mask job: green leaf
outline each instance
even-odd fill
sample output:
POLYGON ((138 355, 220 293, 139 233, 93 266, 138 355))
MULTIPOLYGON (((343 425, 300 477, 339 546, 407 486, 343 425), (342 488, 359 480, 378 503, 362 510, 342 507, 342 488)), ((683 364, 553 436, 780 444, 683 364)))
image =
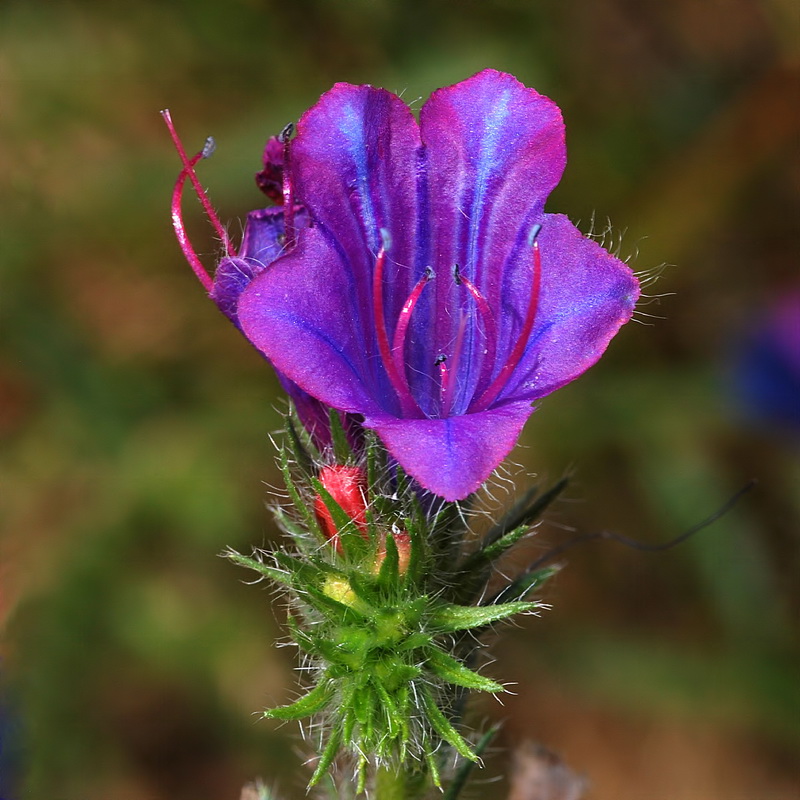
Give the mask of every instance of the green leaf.
POLYGON ((530 532, 531 528, 529 524, 523 524, 502 536, 491 544, 477 551, 467 558, 460 569, 466 572, 470 572, 492 562, 509 549, 528 533, 530 532))
POLYGON ((478 757, 472 750, 466 741, 451 724, 437 705, 428 687, 423 684, 418 684, 418 691, 423 703, 424 709, 432 726, 441 738, 447 742, 463 757, 473 761, 479 761, 478 757))
POLYGON ((320 540, 325 541, 325 538, 320 529, 315 516, 302 497, 293 479, 285 447, 280 451, 279 464, 281 473, 292 503, 299 512, 304 520, 309 531, 315 534, 320 540))
POLYGON ((505 691, 502 685, 469 669, 457 660, 434 646, 427 651, 427 667, 446 682, 470 689, 495 693, 505 691))
POLYGON ((517 614, 532 610, 539 606, 534 602, 511 602, 492 606, 464 606, 449 604, 443 604, 430 616, 429 621, 431 627, 439 632, 450 632, 481 627, 517 614))
MULTIPOLYGON (((458 797, 476 763, 471 760, 467 760, 460 766, 447 789, 442 796, 442 800, 457 800, 458 797)), ((475 754, 480 758, 499 730, 500 726, 496 725, 491 728, 483 735, 475 748, 475 754)))
POLYGON ((297 720, 318 713, 330 702, 334 694, 332 683, 328 680, 324 680, 305 695, 293 703, 288 705, 264 711, 262 717, 283 720, 297 720))
POLYGON ((341 741, 341 729, 336 726, 331 733, 315 770, 309 782, 309 788, 314 787, 327 772, 335 759, 340 747, 341 741))
POLYGON ((386 534, 384 543, 385 555, 378 575, 377 582, 379 589, 386 593, 397 589, 399 581, 399 555, 396 543, 392 534, 386 534))
POLYGON ((501 602, 504 597, 520 599, 524 598, 534 591, 539 589, 562 568, 558 565, 553 565, 529 572, 525 572, 514 580, 505 588, 492 598, 485 601, 487 606, 492 604, 501 602))
POLYGON ((350 463, 353 459, 353 453, 344 430, 339 412, 331 408, 329 411, 329 423, 334 452, 337 463, 344 465, 350 463))
POLYGON ((537 499, 538 487, 534 487, 526 492, 523 496, 501 520, 487 532, 483 540, 483 547, 488 547, 511 531, 523 526, 528 526, 535 522, 552 502, 562 493, 569 483, 569 477, 564 477, 537 499))
POLYGON ((246 557, 233 550, 229 550, 223 553, 223 556, 236 564, 253 570, 277 582, 287 586, 293 586, 292 573, 285 571, 267 565, 258 559, 250 557, 246 557))
POLYGON ((286 439, 287 445, 294 459, 303 471, 308 475, 312 474, 314 470, 313 464, 313 460, 306 446, 301 439, 298 431, 294 415, 290 412, 286 419, 286 439))

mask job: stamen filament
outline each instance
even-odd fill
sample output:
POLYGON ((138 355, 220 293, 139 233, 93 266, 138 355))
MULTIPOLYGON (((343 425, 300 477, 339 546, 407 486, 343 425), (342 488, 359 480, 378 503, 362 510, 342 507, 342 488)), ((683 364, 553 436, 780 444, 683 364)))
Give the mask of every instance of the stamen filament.
POLYGON ((529 240, 533 249, 533 272, 528 307, 524 321, 515 345, 508 359, 494 380, 470 410, 474 413, 482 411, 489 407, 501 392, 524 354, 532 331, 536 316, 541 285, 541 255, 537 239, 542 225, 535 225, 531 231, 529 240))
POLYGON ((394 335, 392 347, 392 356, 397 373, 407 382, 405 371, 406 367, 404 357, 406 336, 414 308, 423 290, 428 282, 433 276, 433 271, 428 267, 422 278, 417 282, 403 306, 400 313, 394 335))
MULTIPOLYGON (((212 291, 214 285, 213 280, 206 270, 193 247, 187 235, 183 221, 181 204, 183 191, 188 173, 185 167, 180 173, 175 185, 172 197, 171 212, 173 228, 180 247, 196 276, 208 293, 212 291)), ((192 165, 202 158, 202 152, 196 155, 188 164, 192 165)))
POLYGON ((422 413, 411 392, 404 374, 404 370, 398 371, 397 366, 392 356, 386 325, 382 294, 384 266, 385 264, 388 234, 381 231, 384 240, 377 255, 373 273, 373 310, 377 341, 382 362, 400 403, 403 417, 419 417, 422 413))
POLYGON ((232 258, 237 255, 218 216, 212 206, 210 201, 195 172, 194 166, 200 158, 209 157, 213 151, 213 139, 209 138, 204 147, 196 157, 189 159, 176 130, 169 110, 165 109, 161 113, 186 172, 209 220, 223 244, 227 255, 232 258))
POLYGON ((461 274, 457 264, 454 269, 454 277, 457 283, 463 284, 472 296, 483 321, 485 342, 485 351, 481 365, 481 371, 476 388, 476 393, 480 391, 489 383, 496 358, 497 344, 497 327, 489 303, 473 283, 465 276, 461 274))

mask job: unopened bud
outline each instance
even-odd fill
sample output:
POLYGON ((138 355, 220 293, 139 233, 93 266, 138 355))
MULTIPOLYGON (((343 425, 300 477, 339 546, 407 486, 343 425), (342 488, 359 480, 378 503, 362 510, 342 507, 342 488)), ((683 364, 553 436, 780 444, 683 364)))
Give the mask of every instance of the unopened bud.
MULTIPOLYGON (((322 467, 318 480, 366 538, 367 534, 366 504, 366 475, 360 467, 338 465, 322 467)), ((325 537, 333 542, 338 552, 342 552, 339 540, 339 532, 329 511, 322 497, 318 495, 314 501, 314 510, 319 524, 325 537)))

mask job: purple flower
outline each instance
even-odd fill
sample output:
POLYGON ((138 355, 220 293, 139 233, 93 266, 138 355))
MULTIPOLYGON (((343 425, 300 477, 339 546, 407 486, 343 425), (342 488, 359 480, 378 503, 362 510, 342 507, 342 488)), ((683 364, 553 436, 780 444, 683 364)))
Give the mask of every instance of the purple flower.
POLYGON ((631 317, 640 289, 630 269, 579 232, 564 215, 544 214, 544 202, 561 177, 566 160, 563 123, 557 105, 509 75, 487 69, 462 83, 436 91, 421 110, 419 124, 401 98, 374 87, 337 84, 299 120, 296 136, 282 152, 283 210, 251 212, 241 252, 222 259, 211 294, 251 341, 286 378, 325 405, 362 416, 401 465, 427 489, 449 500, 462 499, 479 487, 513 447, 535 401, 577 377, 598 359, 619 327, 631 317), (276 258, 280 241, 286 241, 285 253, 276 258))

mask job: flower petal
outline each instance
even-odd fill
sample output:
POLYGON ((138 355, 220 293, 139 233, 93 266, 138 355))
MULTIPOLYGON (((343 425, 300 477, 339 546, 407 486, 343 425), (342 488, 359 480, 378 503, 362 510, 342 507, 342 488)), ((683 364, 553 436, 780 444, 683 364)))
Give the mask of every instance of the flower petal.
POLYGON ((309 228, 301 231, 295 248, 254 279, 241 296, 237 311, 242 329, 246 336, 272 363, 277 370, 322 402, 340 410, 362 413, 379 411, 370 391, 374 371, 366 355, 372 350, 365 345, 358 322, 361 312, 353 285, 354 279, 346 258, 319 228, 309 228))
MULTIPOLYGON (((478 287, 492 308, 500 309, 502 278, 510 254, 527 236, 531 226, 543 209, 545 200, 560 179, 566 162, 563 119, 556 104, 510 75, 487 69, 465 81, 434 92, 422 109, 420 119, 422 138, 427 150, 427 158, 434 267, 438 274, 448 275, 455 264, 478 287)), ((453 340, 458 319, 451 309, 460 307, 452 295, 459 291, 452 280, 437 281, 436 319, 430 329, 435 331, 435 348, 445 353, 453 340)), ((476 324, 469 324, 470 339, 466 344, 465 367, 473 374, 460 376, 468 395, 476 380, 476 352, 481 345, 476 324)))
POLYGON ((283 222, 283 210, 279 208, 265 208, 248 213, 242 244, 238 256, 224 258, 219 264, 215 273, 214 284, 210 295, 221 311, 239 328, 236 309, 240 294, 263 269, 281 255, 283 248, 284 227, 283 222))
MULTIPOLYGON (((628 266, 607 252, 596 242, 583 236, 566 216, 546 214, 542 218, 543 226, 538 238, 542 261, 542 281, 535 326, 524 356, 499 398, 500 402, 524 399, 530 401, 543 396, 576 378, 598 360, 619 328, 630 319, 640 292, 638 281, 628 266)), ((505 312, 509 317, 523 317, 528 301, 530 278, 530 248, 526 248, 509 272, 504 286, 505 312)), ((513 340, 506 345, 513 348, 513 340)))
POLYGON ((519 402, 493 408, 483 412, 441 419, 399 419, 388 417, 367 417, 364 424, 375 430, 391 454, 412 477, 428 490, 450 501, 460 500, 477 490, 512 449, 526 420, 534 410, 529 402, 519 402))
POLYGON ((371 309, 372 275, 376 255, 382 243, 381 230, 389 231, 392 243, 385 271, 385 285, 392 288, 385 296, 387 318, 394 321, 411 287, 423 272, 426 264, 417 264, 418 190, 417 177, 421 146, 418 127, 412 112, 399 97, 383 89, 339 83, 321 97, 319 102, 301 117, 291 148, 291 169, 299 201, 306 206, 315 224, 327 229, 345 255, 354 275, 360 308, 371 309))

